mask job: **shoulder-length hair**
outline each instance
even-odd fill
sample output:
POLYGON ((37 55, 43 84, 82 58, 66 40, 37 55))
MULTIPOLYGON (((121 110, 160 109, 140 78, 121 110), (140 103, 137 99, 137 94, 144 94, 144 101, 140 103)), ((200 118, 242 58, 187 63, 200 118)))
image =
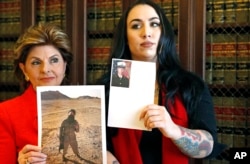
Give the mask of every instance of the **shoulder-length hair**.
POLYGON ((63 60, 67 63, 66 67, 65 76, 62 82, 62 84, 69 84, 69 79, 70 65, 73 59, 72 53, 71 52, 71 48, 69 39, 67 35, 58 25, 50 23, 46 24, 42 24, 40 23, 35 25, 28 28, 18 39, 15 45, 14 50, 14 72, 17 77, 20 81, 20 84, 23 89, 25 89, 29 86, 30 82, 26 81, 23 73, 19 66, 19 63, 25 63, 26 60, 28 55, 32 49, 33 48, 37 46, 47 45, 51 45, 57 49, 60 53, 62 56, 63 60))

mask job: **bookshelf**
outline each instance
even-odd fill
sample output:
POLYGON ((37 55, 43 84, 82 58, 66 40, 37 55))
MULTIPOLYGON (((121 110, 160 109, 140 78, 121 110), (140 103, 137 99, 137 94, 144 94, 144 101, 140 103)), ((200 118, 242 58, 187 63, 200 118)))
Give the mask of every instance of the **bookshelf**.
MULTIPOLYGON (((209 85, 211 93, 213 97, 217 121, 218 135, 220 142, 226 144, 230 147, 250 147, 250 126, 249 122, 250 114, 250 106, 249 102, 250 88, 250 40, 249 35, 250 23, 250 14, 249 10, 250 2, 249 0, 207 0, 206 5, 206 38, 205 73, 205 80, 209 85)), ((203 162, 207 164, 220 164, 229 163, 229 161, 223 160, 211 160, 203 162)))
MULTIPOLYGON (((250 109, 249 98, 250 90, 250 63, 250 37, 249 33, 250 29, 250 17, 249 12, 250 0, 156 0, 164 9, 175 30, 178 49, 180 58, 183 66, 189 70, 194 72, 203 77, 208 84, 213 97, 218 126, 218 133, 222 143, 229 143, 230 146, 240 145, 250 147, 250 132, 249 125, 250 109)), ((6 79, 6 74, 10 75, 12 70, 10 62, 13 44, 21 32, 31 25, 39 21, 54 21, 60 24, 66 31, 72 41, 72 51, 75 56, 71 69, 72 77, 72 84, 91 84, 107 70, 107 63, 113 31, 121 14, 134 0, 22 0, 1 0, 0 5, 0 96, 0 101, 15 96, 19 91, 18 83, 9 76, 6 79)), ((194 163, 216 164, 217 163, 228 163, 227 161, 219 160, 198 160, 194 163)))
POLYGON ((20 4, 21 4, 20 0, 16 0, 14 1, 1 1, 0 4, 0 36, 0 90, 0 100, 10 97, 14 96, 19 92, 19 88, 17 82, 14 77, 13 72, 13 65, 12 60, 13 62, 12 48, 14 44, 17 39, 19 32, 20 34, 21 28, 20 19, 21 19, 20 15, 17 11, 21 10, 20 9, 20 4))

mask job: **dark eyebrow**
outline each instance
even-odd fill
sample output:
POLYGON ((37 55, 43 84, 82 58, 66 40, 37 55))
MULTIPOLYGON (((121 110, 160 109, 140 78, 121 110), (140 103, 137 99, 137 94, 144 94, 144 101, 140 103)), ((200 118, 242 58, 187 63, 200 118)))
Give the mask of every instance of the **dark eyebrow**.
MULTIPOLYGON (((41 60, 39 57, 33 56, 32 55, 31 59, 41 60)), ((56 57, 60 56, 58 55, 60 54, 54 54, 56 55, 52 55, 52 56, 48 58, 50 59, 56 57)))
MULTIPOLYGON (((137 18, 132 20, 128 23, 130 23, 134 21, 142 22, 140 21, 142 20, 137 18)), ((148 20, 150 21, 155 20, 155 19, 159 20, 159 17, 153 17, 148 20)))
POLYGON ((149 19, 151 21, 155 19, 160 20, 159 17, 153 17, 149 19))

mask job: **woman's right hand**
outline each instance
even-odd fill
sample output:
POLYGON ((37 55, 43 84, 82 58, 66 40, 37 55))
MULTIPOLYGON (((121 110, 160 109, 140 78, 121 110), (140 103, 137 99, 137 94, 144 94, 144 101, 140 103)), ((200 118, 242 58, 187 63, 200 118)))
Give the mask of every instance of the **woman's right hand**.
POLYGON ((111 152, 107 151, 107 164, 119 164, 119 162, 111 152))
POLYGON ((37 146, 33 145, 28 145, 28 144, 24 146, 20 152, 19 150, 18 159, 18 163, 21 164, 29 164, 33 163, 40 164, 46 164, 47 155, 41 152, 41 148, 37 146))

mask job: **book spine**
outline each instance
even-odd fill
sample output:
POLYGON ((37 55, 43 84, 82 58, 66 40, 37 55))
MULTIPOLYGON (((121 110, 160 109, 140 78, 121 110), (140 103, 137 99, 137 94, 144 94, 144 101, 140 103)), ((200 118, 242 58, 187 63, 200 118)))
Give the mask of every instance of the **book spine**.
POLYGON ((250 46, 249 42, 239 42, 237 46, 237 59, 236 70, 237 68, 236 76, 236 80, 237 84, 244 85, 249 84, 249 69, 250 71, 249 64, 249 54, 250 46))
POLYGON ((97 9, 95 4, 95 0, 88 0, 87 3, 88 1, 87 6, 88 10, 87 11, 87 27, 88 31, 96 31, 96 22, 97 24, 96 15, 96 11, 97 9))
POLYGON ((235 129, 234 130, 233 147, 245 147, 246 143, 246 139, 247 133, 246 135, 247 121, 247 109, 246 109, 243 107, 236 107, 234 110, 234 125, 235 129))
POLYGON ((225 13, 224 11, 225 18, 225 23, 235 23, 236 19, 236 10, 237 4, 235 0, 227 0, 225 6, 225 13))
POLYGON ((212 57, 214 62, 213 63, 213 71, 212 69, 213 75, 212 73, 213 84, 223 84, 224 82, 224 67, 225 57, 223 53, 222 54, 223 48, 222 44, 219 44, 213 43, 212 48, 212 57))
POLYGON ((9 84, 13 84, 15 82, 14 79, 15 81, 14 70, 14 62, 13 64, 14 58, 13 60, 12 53, 11 54, 10 49, 8 53, 7 55, 8 55, 6 59, 6 73, 5 71, 6 75, 5 78, 5 82, 9 84))
POLYGON ((233 133, 234 129, 231 127, 222 127, 221 131, 222 129, 222 131, 221 135, 222 141, 221 143, 226 144, 230 149, 233 145, 233 136, 234 138, 233 133))
POLYGON ((114 12, 114 20, 115 22, 114 27, 116 27, 117 26, 122 15, 122 2, 119 0, 115 0, 115 4, 114 9, 115 9, 114 12))
POLYGON ((13 6, 12 9, 13 16, 12 19, 12 32, 15 36, 16 35, 20 34, 21 30, 21 24, 20 20, 21 22, 20 13, 20 7, 21 9, 20 1, 14 1, 12 5, 13 6))
POLYGON ((216 0, 215 2, 214 0, 214 4, 213 7, 214 5, 213 16, 213 23, 220 24, 225 22, 225 17, 224 13, 226 8, 226 4, 225 4, 224 0, 216 0))
POLYGON ((216 121, 218 127, 222 127, 223 125, 223 118, 222 120, 223 116, 223 112, 222 108, 223 110, 222 103, 222 99, 224 98, 219 95, 213 95, 212 99, 213 98, 214 107, 216 115, 216 119, 217 123, 216 121))
POLYGON ((4 10, 3 10, 5 6, 4 7, 4 3, 0 1, 0 14, 1 12, 0 17, 0 28, 1 26, 0 31, 0 35, 3 35, 5 31, 4 22, 4 10))
POLYGON ((52 22, 59 25, 59 26, 63 28, 65 25, 63 24, 65 17, 65 11, 64 13, 62 12, 66 10, 62 8, 65 7, 64 2, 61 0, 49 0, 51 1, 46 1, 46 9, 47 13, 46 18, 47 22, 52 22))
POLYGON ((54 18, 54 14, 53 16, 54 12, 53 10, 54 0, 48 0, 50 1, 46 1, 45 3, 46 7, 45 5, 46 11, 46 22, 53 22, 54 18))
POLYGON ((14 71, 14 65, 13 50, 12 50, 14 43, 13 41, 8 40, 6 41, 1 42, 1 46, 0 67, 0 82, 5 83, 13 84, 17 83, 17 79, 15 78, 14 71))
POLYGON ((46 1, 42 0, 38 0, 37 3, 37 17, 36 18, 38 22, 42 22, 42 23, 46 22, 46 7, 44 2, 46 1))
POLYGON ((211 49, 211 43, 207 43, 206 45, 206 49, 205 64, 205 79, 206 83, 211 84, 213 83, 213 74, 212 76, 213 70, 212 72, 213 68, 212 69, 213 65, 213 61, 211 49))
POLYGON ((231 43, 225 44, 223 46, 223 52, 225 57, 224 74, 224 84, 235 85, 236 83, 236 43, 232 42, 231 43))
POLYGON ((212 24, 213 22, 213 16, 214 4, 214 0, 207 0, 206 7, 206 24, 212 24))
POLYGON ((93 80, 93 77, 95 72, 93 70, 94 54, 93 48, 88 48, 87 51, 87 84, 92 84, 93 80))
POLYGON ((162 7, 164 11, 167 18, 172 25, 173 26, 174 26, 174 22, 175 22, 173 15, 174 16, 172 9, 172 2, 170 1, 165 2, 163 5, 162 3, 162 7))
POLYGON ((1 24, 0 33, 2 35, 15 35, 19 34, 21 30, 20 29, 20 2, 18 1, 3 1, 5 2, 0 2, 0 26, 1 24))
POLYGON ((101 32, 105 31, 105 12, 106 4, 105 0, 97 0, 96 5, 97 5, 96 8, 97 6, 96 21, 97 21, 96 26, 97 29, 96 30, 100 32, 103 31, 101 32))
POLYGON ((120 0, 114 0, 116 1, 111 0, 107 0, 106 4, 105 17, 105 31, 109 32, 113 32, 114 28, 116 27, 121 16, 122 5, 120 0))
POLYGON ((65 29, 66 24, 65 19, 66 8, 65 7, 65 2, 62 0, 54 0, 54 3, 51 8, 52 11, 51 12, 53 16, 53 19, 54 23, 58 24, 62 29, 65 29))
POLYGON ((178 22, 179 18, 178 20, 179 14, 179 0, 173 0, 172 11, 173 11, 172 15, 173 14, 172 18, 173 20, 173 25, 174 29, 178 29, 178 25, 179 21, 178 22))
POLYGON ((237 0, 237 5, 235 14, 235 18, 237 23, 244 23, 249 22, 249 0, 237 0))
POLYGON ((6 48, 2 48, 1 50, 0 63, 0 78, 1 76, 0 81, 1 83, 5 83, 6 82, 6 78, 7 72, 6 74, 7 67, 6 60, 7 56, 7 52, 6 48))
POLYGON ((98 79, 100 79, 103 74, 107 72, 108 68, 108 62, 109 58, 110 48, 106 47, 99 47, 97 48, 88 48, 88 56, 87 73, 87 83, 90 84, 94 84, 96 83, 98 79))
POLYGON ((105 10, 105 16, 104 14, 105 20, 104 24, 105 26, 105 30, 106 32, 110 31, 112 32, 114 28, 115 24, 114 13, 115 12, 114 9, 114 5, 115 5, 113 1, 108 0, 106 1, 105 10))

